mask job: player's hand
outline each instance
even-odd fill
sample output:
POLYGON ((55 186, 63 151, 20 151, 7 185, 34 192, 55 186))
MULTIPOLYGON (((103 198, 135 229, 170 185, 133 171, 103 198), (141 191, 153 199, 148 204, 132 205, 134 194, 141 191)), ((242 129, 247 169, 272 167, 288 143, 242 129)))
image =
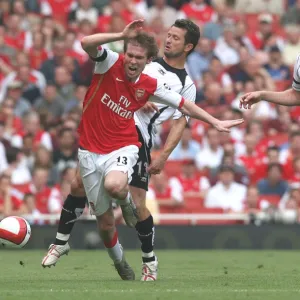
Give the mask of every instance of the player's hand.
POLYGON ((159 157, 153 160, 148 168, 148 173, 151 174, 159 174, 163 169, 166 162, 166 160, 161 156, 159 156, 159 157))
POLYGON ((218 131, 223 132, 230 132, 230 128, 236 126, 237 126, 243 123, 244 121, 244 119, 237 119, 235 120, 222 120, 224 121, 218 120, 214 125, 214 126, 218 131))
POLYGON ((155 112, 159 112, 159 110, 157 106, 153 103, 152 102, 148 102, 140 109, 145 113, 155 112))
POLYGON ((144 21, 143 19, 137 19, 139 20, 135 20, 127 25, 124 29, 122 33, 124 38, 127 39, 133 38, 136 37, 139 32, 143 29, 144 21))
POLYGON ((241 108, 247 109, 251 109, 252 105, 261 101, 261 93, 258 91, 254 91, 256 92, 251 92, 246 94, 241 97, 240 102, 240 108, 243 109, 241 108))

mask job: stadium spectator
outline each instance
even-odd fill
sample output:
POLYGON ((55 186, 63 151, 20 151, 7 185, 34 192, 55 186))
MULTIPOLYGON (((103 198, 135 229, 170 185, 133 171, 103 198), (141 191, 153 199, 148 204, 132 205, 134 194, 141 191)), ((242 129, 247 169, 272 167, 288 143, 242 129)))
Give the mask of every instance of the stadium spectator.
POLYGON ((214 51, 215 54, 220 60, 224 66, 229 67, 231 66, 239 63, 239 59, 238 50, 240 45, 239 44, 236 38, 236 29, 234 24, 228 24, 224 26, 224 30, 223 35, 217 40, 216 45, 214 51))
POLYGON ((197 46, 194 51, 188 56, 187 61, 187 66, 189 74, 196 85, 197 88, 201 88, 203 87, 202 76, 204 71, 209 69, 210 63, 213 56, 212 48, 212 44, 210 40, 206 38, 201 38, 197 46))
POLYGON ((283 58, 283 62, 289 66, 293 66, 295 58, 299 54, 300 50, 300 30, 299 26, 295 25, 289 25, 285 27, 286 37, 286 39, 285 44, 282 51, 283 58))
POLYGON ((204 0, 192 0, 188 3, 183 4, 180 10, 179 16, 177 17, 181 18, 185 18, 193 20, 199 27, 203 26, 205 23, 210 22, 216 22, 218 18, 217 14, 213 8, 212 6, 206 4, 204 0))
POLYGON ((158 204, 160 213, 180 212, 180 211, 184 204, 184 200, 181 193, 180 193, 177 185, 172 183, 167 177, 163 170, 160 174, 155 175, 151 176, 151 183, 150 188, 154 194, 158 204))
POLYGON ((29 170, 27 166, 25 165, 24 160, 24 156, 23 151, 19 149, 14 147, 12 147, 7 150, 6 156, 7 154, 7 161, 9 165, 9 167, 6 171, 10 172, 11 179, 11 183, 15 185, 19 185, 26 184, 31 181, 31 175, 29 170))
POLYGON ((59 174, 67 167, 72 168, 76 168, 77 166, 77 155, 76 142, 75 138, 71 129, 68 129, 64 128, 66 129, 61 129, 59 133, 58 134, 58 147, 53 153, 53 162, 59 174))
POLYGON ((268 72, 272 78, 273 80, 278 81, 287 80, 291 80, 291 73, 289 67, 282 62, 282 55, 280 49, 276 46, 271 46, 269 50, 269 61, 264 67, 268 72))
POLYGON ((74 98, 71 99, 66 103, 65 108, 65 113, 69 113, 72 109, 77 108, 82 109, 83 102, 85 94, 86 94, 87 88, 85 85, 77 85, 75 91, 74 98))
POLYGON ((210 67, 209 69, 214 78, 214 81, 218 82, 222 87, 224 95, 225 94, 231 94, 233 90, 233 86, 232 81, 229 75, 225 70, 221 62, 218 57, 213 57, 210 63, 210 67))
POLYGON ((300 131, 295 131, 297 132, 291 132, 290 136, 289 137, 289 148, 282 151, 281 151, 279 160, 281 161, 279 162, 285 165, 293 163, 292 162, 295 158, 299 157, 300 153, 300 131))
POLYGON ((258 16, 259 25, 258 27, 258 31, 249 33, 249 37, 252 43, 257 50, 265 50, 270 47, 275 45, 279 47, 279 49, 282 49, 284 44, 282 38, 278 37, 274 31, 274 25, 273 27, 274 22, 273 17, 271 14, 267 13, 263 13, 258 16))
MULTIPOLYGON (((171 178, 172 184, 178 186, 179 192, 180 190, 181 198, 190 197, 199 198, 199 201, 204 199, 208 190, 211 186, 207 177, 197 172, 196 166, 194 160, 195 159, 186 159, 182 161, 182 169, 181 173, 177 176, 171 178)), ((187 207, 189 203, 184 202, 187 207)))
POLYGON ((47 50, 45 48, 45 38, 42 32, 37 32, 33 34, 32 41, 32 46, 29 50, 28 53, 30 64, 30 68, 38 70, 41 66, 43 62, 49 59, 49 54, 47 50))
POLYGON ((226 212, 239 212, 243 211, 244 207, 244 201, 246 197, 246 193, 247 189, 245 185, 238 183, 234 181, 234 169, 230 166, 222 165, 219 172, 219 181, 211 188, 209 190, 206 196, 204 204, 206 208, 222 208, 226 212))
POLYGON ((41 126, 40 125, 40 118, 38 114, 34 111, 32 111, 25 115, 22 121, 23 127, 21 131, 17 132, 11 138, 11 142, 12 146, 19 148, 23 148, 23 137, 28 134, 32 134, 34 137, 34 143, 33 147, 36 149, 39 145, 41 145, 45 146, 48 150, 52 150, 52 143, 50 135, 47 131, 42 130, 41 126))
POLYGON ((169 28, 175 21, 177 19, 178 13, 174 8, 168 5, 166 0, 154 0, 153 2, 153 6, 151 6, 148 10, 146 20, 148 24, 151 24, 154 19, 158 17, 162 19, 164 28, 169 28))
POLYGON ((231 166, 234 171, 234 180, 239 183, 246 184, 250 183, 249 182, 248 175, 249 177, 248 171, 243 165, 239 164, 235 161, 234 152, 233 153, 229 153, 224 149, 224 154, 221 163, 218 167, 212 168, 210 169, 209 176, 210 181, 213 185, 217 182, 221 167, 224 165, 231 166))
POLYGON ((5 21, 6 29, 4 39, 6 44, 14 48, 18 51, 28 50, 31 47, 32 43, 32 36, 30 31, 26 31, 22 29, 21 18, 20 16, 14 13, 9 15, 6 22, 5 21))
POLYGON ((223 155, 224 151, 220 143, 220 135, 218 131, 214 128, 209 128, 206 133, 206 143, 203 143, 202 149, 199 151, 195 158, 197 167, 199 170, 203 170, 205 168, 213 168, 219 166, 221 162, 223 155))
POLYGON ((296 2, 293 6, 289 7, 286 13, 282 15, 281 20, 281 24, 285 25, 290 24, 300 25, 300 1, 298 0, 296 0, 296 2))
POLYGON ((182 137, 181 141, 179 143, 170 155, 169 160, 174 160, 193 159, 197 154, 201 148, 200 144, 196 141, 192 139, 192 135, 191 130, 189 126, 187 126, 184 131, 182 137))
POLYGON ((43 97, 37 100, 34 106, 38 113, 41 113, 46 112, 51 115, 52 120, 53 119, 57 119, 61 118, 64 112, 65 108, 64 102, 65 102, 64 98, 58 94, 56 85, 50 83, 49 82, 44 91, 43 97))
POLYGON ((256 186, 249 186, 247 190, 245 201, 245 205, 244 208, 245 212, 250 213, 258 213, 256 212, 260 211, 259 204, 259 192, 256 186))
POLYGON ((47 183, 49 175, 49 169, 41 167, 37 167, 33 170, 32 181, 20 190, 25 194, 33 194, 35 197, 35 207, 39 213, 44 214, 55 214, 60 212, 62 204, 62 199, 61 195, 59 191, 56 187, 51 188, 47 186, 47 183))
POLYGON ((98 10, 94 7, 93 6, 93 0, 78 0, 78 3, 77 7, 71 10, 68 17, 69 23, 68 25, 73 28, 76 29, 78 23, 79 23, 83 20, 88 20, 92 23, 94 27, 96 27, 98 20, 98 10))
POLYGON ((267 177, 264 179, 260 180, 257 184, 257 185, 260 195, 277 195, 281 197, 285 194, 284 193, 288 190, 288 183, 284 180, 282 179, 283 171, 281 164, 274 164, 270 164, 268 167, 267 173, 267 177))
POLYGON ((4 216, 19 215, 25 212, 26 212, 24 205, 22 202, 22 198, 20 198, 20 194, 13 186, 11 181, 11 177, 10 173, 7 171, 0 175, 0 214, 3 214, 4 216))
MULTIPOLYGON (((56 67, 58 67, 62 65, 64 57, 67 55, 67 51, 64 38, 62 37, 60 38, 56 38, 53 43, 53 57, 43 62, 43 63, 40 70, 44 75, 47 81, 55 82, 55 71, 56 67)), ((74 59, 75 68, 72 74, 72 75, 76 76, 76 74, 79 74, 79 65, 78 60, 74 59)))

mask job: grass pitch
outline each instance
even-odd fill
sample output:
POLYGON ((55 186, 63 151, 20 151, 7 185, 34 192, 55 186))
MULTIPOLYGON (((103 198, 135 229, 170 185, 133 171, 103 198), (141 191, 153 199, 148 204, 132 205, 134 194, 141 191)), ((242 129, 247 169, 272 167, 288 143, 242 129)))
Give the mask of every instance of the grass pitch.
POLYGON ((138 299, 173 300, 201 299, 205 300, 218 299, 231 300, 235 299, 292 300, 300 299, 300 252, 286 251, 156 251, 159 258, 159 280, 155 282, 139 282, 141 264, 139 251, 127 251, 125 256, 136 272, 137 281, 133 282, 121 281, 104 251, 71 251, 69 255, 63 257, 56 267, 43 269, 40 264, 45 251, 33 251, 23 250, 9 251, 0 251, 0 300, 32 300, 36 299, 41 300, 87 300, 91 299, 128 300, 138 299))

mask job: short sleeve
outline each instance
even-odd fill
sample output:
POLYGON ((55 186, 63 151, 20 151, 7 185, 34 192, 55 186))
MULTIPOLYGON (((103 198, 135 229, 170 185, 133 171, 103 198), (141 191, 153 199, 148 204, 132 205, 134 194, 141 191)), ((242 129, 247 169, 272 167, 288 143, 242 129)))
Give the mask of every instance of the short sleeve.
POLYGON ((158 98, 153 98, 155 103, 156 102, 161 103, 170 106, 174 108, 181 108, 184 102, 184 100, 182 96, 176 92, 172 91, 170 87, 163 81, 159 80, 157 80, 157 84, 156 89, 152 94, 158 98))
POLYGON ((115 64, 119 57, 119 54, 108 49, 102 48, 99 51, 98 49, 98 53, 97 57, 90 57, 94 62, 95 60, 95 66, 94 73, 97 74, 103 74, 105 73, 115 64))

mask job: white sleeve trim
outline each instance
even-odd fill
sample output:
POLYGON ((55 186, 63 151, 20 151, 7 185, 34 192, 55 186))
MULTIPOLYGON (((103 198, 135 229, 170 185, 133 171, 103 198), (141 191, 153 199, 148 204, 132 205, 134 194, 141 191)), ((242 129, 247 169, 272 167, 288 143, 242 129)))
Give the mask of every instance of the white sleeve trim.
POLYGON ((119 54, 108 49, 104 49, 102 46, 101 50, 98 50, 98 53, 97 57, 92 60, 95 60, 96 62, 94 72, 96 74, 103 74, 105 73, 115 64, 119 57, 119 54), (102 61, 98 61, 96 60, 100 58, 103 57, 103 59, 102 61))

